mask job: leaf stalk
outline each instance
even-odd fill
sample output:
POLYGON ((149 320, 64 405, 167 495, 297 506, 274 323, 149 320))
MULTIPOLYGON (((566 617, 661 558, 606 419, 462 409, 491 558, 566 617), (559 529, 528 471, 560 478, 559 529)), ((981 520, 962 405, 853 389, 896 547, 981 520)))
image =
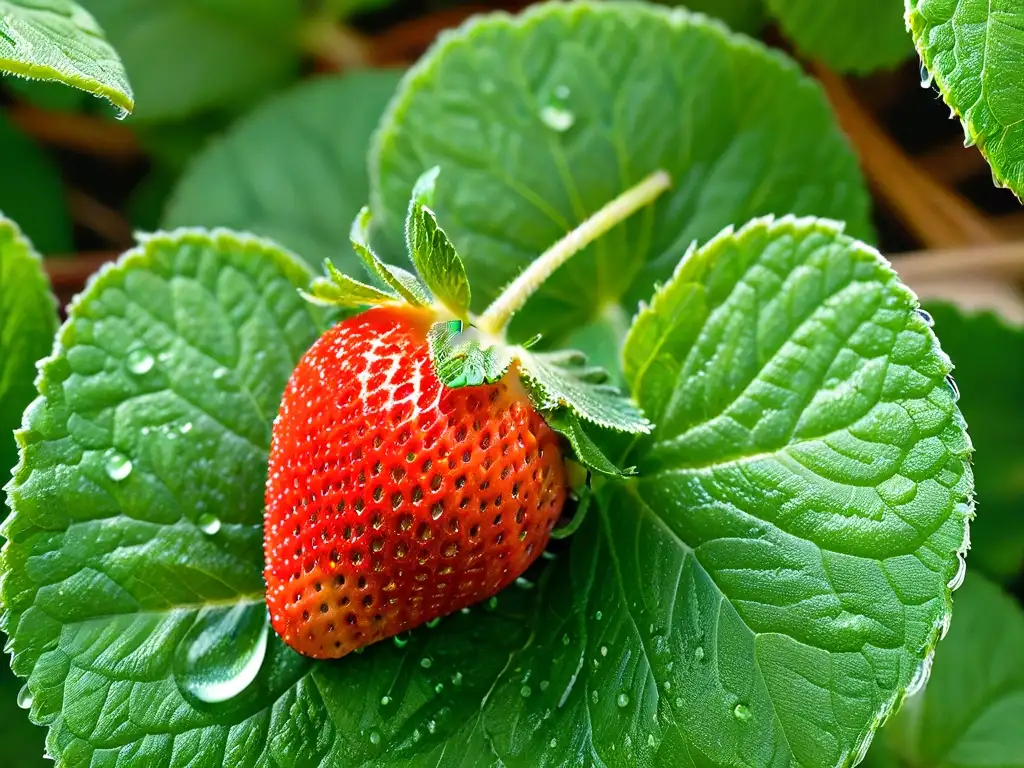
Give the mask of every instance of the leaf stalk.
POLYGON ((665 170, 658 170, 608 203, 554 244, 527 267, 477 319, 475 325, 482 331, 496 337, 503 337, 506 329, 514 314, 522 308, 530 297, 553 273, 573 256, 643 207, 650 204, 671 186, 671 178, 665 170))

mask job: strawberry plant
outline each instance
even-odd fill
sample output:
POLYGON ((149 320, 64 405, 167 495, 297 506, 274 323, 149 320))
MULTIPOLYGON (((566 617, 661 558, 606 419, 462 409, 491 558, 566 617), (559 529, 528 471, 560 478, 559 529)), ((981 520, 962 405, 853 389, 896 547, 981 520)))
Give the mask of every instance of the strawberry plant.
MULTIPOLYGON (((791 56, 672 3, 569 2, 478 16, 439 37, 409 70, 382 67, 293 84, 306 70, 394 62, 369 58, 383 2, 0 2, 0 68, 76 87, 135 114, 113 129, 147 154, 134 202, 153 225, 88 281, 59 317, 39 254, 68 253, 81 236, 58 189, 76 162, 42 152, 15 121, 0 117, 0 154, 17 175, 0 179, 0 416, 0 467, 8 469, 0 600, 14 683, 8 698, 46 729, 46 753, 60 765, 248 766, 463 765, 981 766, 1019 762, 1021 607, 1007 594, 1024 561, 1024 532, 1013 512, 1019 499, 1017 328, 993 316, 920 301, 874 245, 883 239, 857 159, 820 87, 791 56), (966 588, 975 475, 983 508, 966 588)), ((1013 189, 1013 88, 980 91, 976 59, 947 56, 987 22, 998 40, 1014 12, 908 1, 909 32, 875 2, 847 8, 748 1, 692 5, 750 33, 773 23, 796 52, 857 72, 897 63, 916 41, 943 94, 1013 189)), ((84 119, 96 105, 22 82, 7 98, 84 119)), ((994 57, 990 79, 1013 78, 1012 62, 994 57)))

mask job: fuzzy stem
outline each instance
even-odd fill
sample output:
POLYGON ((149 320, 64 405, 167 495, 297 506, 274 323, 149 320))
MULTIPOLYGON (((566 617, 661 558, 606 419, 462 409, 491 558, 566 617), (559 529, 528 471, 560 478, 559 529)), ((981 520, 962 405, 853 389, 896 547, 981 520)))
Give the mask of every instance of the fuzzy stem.
POLYGON ((670 187, 671 179, 667 172, 660 170, 655 172, 611 201, 553 245, 526 268, 478 318, 476 324, 483 332, 497 336, 503 335, 512 317, 553 273, 573 256, 644 206, 649 204, 670 187))

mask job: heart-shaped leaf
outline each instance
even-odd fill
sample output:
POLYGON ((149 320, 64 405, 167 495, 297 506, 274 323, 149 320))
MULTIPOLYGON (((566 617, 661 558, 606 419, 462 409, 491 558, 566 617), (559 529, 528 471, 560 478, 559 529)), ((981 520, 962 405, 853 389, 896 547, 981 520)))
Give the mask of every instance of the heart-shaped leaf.
POLYGON ((517 317, 512 330, 523 339, 541 332, 552 345, 622 303, 631 312, 637 300, 648 297, 655 281, 666 278, 692 241, 709 238, 725 226, 764 213, 808 213, 846 220, 853 235, 868 236, 867 193, 856 162, 818 86, 791 61, 742 36, 726 34, 721 25, 674 8, 611 2, 541 5, 516 16, 482 16, 442 39, 405 78, 381 123, 370 161, 375 231, 390 242, 387 255, 397 262, 409 191, 422 172, 436 164, 442 169, 434 209, 465 263, 473 289, 474 307, 479 312, 536 256, 626 188, 661 168, 671 176, 674 186, 652 206, 617 227, 557 271, 517 317))
POLYGON ((121 61, 92 16, 77 3, 67 0, 48 0, 44 4, 27 0, 0 0, 0 70, 31 78, 56 81, 104 97, 126 114, 134 109, 134 97, 121 61))

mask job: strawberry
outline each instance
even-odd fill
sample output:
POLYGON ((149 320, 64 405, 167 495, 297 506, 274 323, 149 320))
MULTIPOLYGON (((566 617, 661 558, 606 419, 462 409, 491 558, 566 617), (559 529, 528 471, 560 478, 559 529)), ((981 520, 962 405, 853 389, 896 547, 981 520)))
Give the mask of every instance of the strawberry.
POLYGON ((389 306, 372 309, 329 329, 304 356, 290 378, 273 432, 265 518, 267 600, 274 628, 298 652, 318 658, 336 657, 490 597, 515 580, 543 551, 566 498, 566 482, 559 439, 532 406, 513 368, 498 383, 450 390, 440 383, 432 367, 426 340, 432 314, 422 309, 389 306))
MULTIPOLYGON (((360 282, 325 262, 326 276, 313 281, 305 297, 316 304, 369 309, 327 330, 299 362, 289 381, 273 428, 264 525, 266 599, 274 628, 296 651, 316 658, 335 658, 493 596, 521 575, 546 547, 569 491, 560 432, 580 465, 608 476, 628 473, 609 460, 586 431, 590 426, 642 434, 652 427, 635 405, 607 383, 607 375, 573 351, 538 352, 506 341, 509 319, 554 270, 604 232, 667 189, 670 181, 664 171, 655 173, 618 197, 539 257, 478 317, 470 313, 470 287, 463 262, 431 211, 437 168, 425 172, 415 186, 406 227, 407 247, 417 275, 380 261, 369 243, 370 212, 363 208, 352 227, 352 246, 376 285, 360 282)), ((586 511, 585 473, 570 491, 581 500, 574 522, 556 535, 569 535, 586 511)))

